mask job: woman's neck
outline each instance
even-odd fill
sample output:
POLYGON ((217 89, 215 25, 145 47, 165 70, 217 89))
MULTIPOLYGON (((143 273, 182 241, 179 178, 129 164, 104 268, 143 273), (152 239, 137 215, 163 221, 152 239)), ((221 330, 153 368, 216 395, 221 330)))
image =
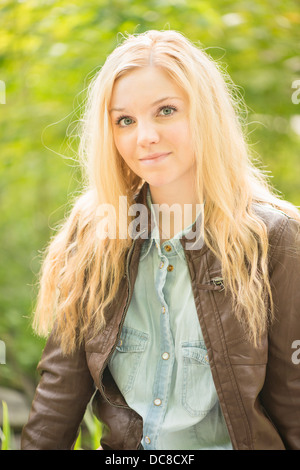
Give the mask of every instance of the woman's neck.
POLYGON ((181 186, 180 188, 167 186, 156 187, 149 185, 151 196, 152 204, 154 204, 154 210, 159 230, 161 243, 174 237, 179 232, 190 225, 196 218, 199 211, 200 202, 197 201, 196 192, 191 184, 185 187, 181 186))

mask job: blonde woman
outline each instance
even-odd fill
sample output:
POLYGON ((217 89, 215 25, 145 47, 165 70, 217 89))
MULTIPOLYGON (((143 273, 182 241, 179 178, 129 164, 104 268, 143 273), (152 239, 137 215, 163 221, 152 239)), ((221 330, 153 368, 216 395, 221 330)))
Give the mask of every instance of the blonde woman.
POLYGON ((176 31, 150 31, 130 36, 114 50, 90 85, 86 111, 82 119, 80 148, 86 187, 60 231, 51 242, 44 261, 34 326, 38 334, 50 334, 38 368, 42 375, 22 437, 22 449, 72 449, 87 405, 93 396, 93 410, 103 425, 101 448, 121 450, 200 449, 300 449, 300 369, 297 349, 300 338, 300 295, 299 212, 293 205, 279 198, 270 188, 264 176, 252 163, 239 114, 239 104, 230 81, 206 53, 176 31))

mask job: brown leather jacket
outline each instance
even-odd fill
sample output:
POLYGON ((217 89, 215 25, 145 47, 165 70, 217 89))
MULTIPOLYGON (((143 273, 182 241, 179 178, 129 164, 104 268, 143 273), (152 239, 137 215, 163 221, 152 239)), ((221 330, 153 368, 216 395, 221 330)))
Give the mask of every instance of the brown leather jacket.
MULTIPOLYGON (((206 245, 198 250, 186 250, 186 237, 181 239, 189 269, 196 308, 207 349, 213 378, 232 443, 234 449, 244 450, 273 449, 300 449, 300 367, 294 341, 300 340, 300 223, 280 212, 264 206, 257 206, 256 210, 265 222, 269 233, 270 249, 269 270, 274 301, 276 308, 276 320, 257 349, 247 342, 241 326, 232 314, 230 294, 225 296, 222 286, 214 284, 212 280, 222 276, 220 263, 206 245)), ((116 346, 132 294, 138 268, 139 255, 143 239, 139 237, 133 244, 127 257, 127 270, 107 317, 107 325, 104 331, 92 340, 87 337, 84 345, 71 356, 63 356, 59 347, 50 335, 38 367, 42 377, 37 388, 28 422, 23 429, 21 449, 71 449, 73 445, 88 402, 94 393, 93 410, 104 425, 101 444, 104 449, 131 450, 140 448, 143 430, 142 418, 133 410, 128 407, 108 370, 107 363, 116 346)), ((144 186, 137 200, 146 204, 144 186)))

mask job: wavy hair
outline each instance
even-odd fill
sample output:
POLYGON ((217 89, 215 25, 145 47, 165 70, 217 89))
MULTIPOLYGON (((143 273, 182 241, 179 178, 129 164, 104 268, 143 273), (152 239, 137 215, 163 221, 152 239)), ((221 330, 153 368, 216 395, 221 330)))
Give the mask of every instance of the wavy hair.
POLYGON ((40 277, 40 285, 33 325, 38 334, 47 335, 55 323, 56 334, 65 353, 72 352, 83 340, 87 329, 93 326, 95 333, 105 326, 105 310, 115 297, 124 272, 127 253, 132 243, 132 238, 100 240, 97 236, 97 209, 103 204, 112 204, 116 209, 117 232, 120 222, 129 224, 127 212, 144 181, 129 169, 115 147, 109 113, 110 101, 115 81, 136 68, 151 66, 163 68, 189 96, 189 113, 197 168, 195 179, 198 201, 205 200, 204 219, 204 241, 221 262, 225 289, 231 292, 234 306, 233 312, 246 329, 249 339, 256 346, 273 316, 273 305, 268 273, 268 238, 265 223, 253 210, 253 203, 270 204, 300 220, 298 209, 280 197, 271 187, 265 174, 255 165, 247 144, 246 127, 241 114, 246 109, 227 73, 199 47, 195 45, 178 31, 150 31, 136 35, 128 35, 108 57, 89 85, 85 109, 79 128, 80 135, 79 154, 83 170, 84 189, 57 233, 47 247, 40 277), (127 207, 120 210, 118 198, 122 195, 127 195, 127 207))

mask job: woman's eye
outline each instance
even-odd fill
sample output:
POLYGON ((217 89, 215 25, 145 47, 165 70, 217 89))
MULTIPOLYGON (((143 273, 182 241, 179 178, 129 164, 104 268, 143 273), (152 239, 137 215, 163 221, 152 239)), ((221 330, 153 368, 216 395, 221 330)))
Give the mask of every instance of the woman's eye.
MULTIPOLYGON (((178 109, 174 106, 162 106, 158 111, 158 115, 163 116, 169 116, 173 114, 178 109)), ((116 124, 121 127, 127 127, 131 125, 135 121, 131 118, 127 116, 121 116, 116 120, 116 124)))
POLYGON ((161 108, 160 107, 159 113, 166 116, 171 115, 176 111, 176 108, 172 106, 165 106, 161 108))
POLYGON ((124 127, 128 126, 134 121, 130 118, 128 117, 124 117, 119 119, 118 118, 117 124, 118 124, 124 127))

